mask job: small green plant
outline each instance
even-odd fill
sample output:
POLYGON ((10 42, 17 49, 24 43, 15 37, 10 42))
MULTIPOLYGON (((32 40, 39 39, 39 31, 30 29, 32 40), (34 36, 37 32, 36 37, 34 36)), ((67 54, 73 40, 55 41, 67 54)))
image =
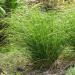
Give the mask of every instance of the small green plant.
POLYGON ((71 67, 67 70, 66 75, 75 75, 75 67, 71 67))

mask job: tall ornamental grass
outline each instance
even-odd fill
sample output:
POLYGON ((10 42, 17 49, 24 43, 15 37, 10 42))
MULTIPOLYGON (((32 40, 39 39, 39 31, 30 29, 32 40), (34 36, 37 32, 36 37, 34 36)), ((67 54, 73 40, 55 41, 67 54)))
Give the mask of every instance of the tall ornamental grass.
POLYGON ((65 25, 57 23, 58 22, 57 20, 58 16, 57 18, 56 13, 57 15, 56 11, 52 11, 49 13, 43 13, 36 10, 32 12, 30 12, 29 17, 28 15, 25 21, 25 28, 26 26, 25 33, 25 41, 31 53, 31 56, 33 60, 34 61, 41 64, 47 63, 44 65, 47 65, 47 67, 52 65, 58 57, 62 51, 67 41, 66 38, 67 40, 69 36, 68 35, 65 31, 65 25))
POLYGON ((75 36, 73 34, 75 33, 74 31, 75 27, 74 24, 75 26, 74 18, 75 14, 74 13, 75 11, 69 10, 68 9, 64 11, 64 14, 63 12, 59 12, 51 10, 52 11, 46 12, 40 11, 37 9, 31 8, 33 9, 28 9, 25 7, 23 8, 17 9, 17 10, 18 11, 13 14, 12 15, 10 20, 11 20, 10 22, 12 25, 11 24, 12 30, 17 37, 16 41, 17 40, 21 42, 19 43, 20 42, 16 43, 19 44, 24 47, 24 45, 29 52, 30 52, 29 54, 31 57, 33 62, 36 63, 40 63, 37 65, 39 65, 38 67, 46 65, 44 66, 48 67, 51 66, 57 59, 61 53, 64 48, 64 46, 70 45, 74 42, 75 36), (19 38, 21 37, 22 39, 18 39, 19 36, 19 38), (22 11, 20 10, 22 9, 22 11))

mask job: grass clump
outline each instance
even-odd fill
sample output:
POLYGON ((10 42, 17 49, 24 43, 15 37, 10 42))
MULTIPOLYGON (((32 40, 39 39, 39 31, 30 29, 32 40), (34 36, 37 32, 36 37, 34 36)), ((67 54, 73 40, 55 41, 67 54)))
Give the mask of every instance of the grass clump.
POLYGON ((63 13, 54 11, 50 11, 46 13, 43 13, 39 11, 35 10, 30 12, 29 11, 29 16, 25 19, 27 19, 25 22, 26 29, 24 30, 26 30, 25 33, 25 41, 27 45, 28 46, 31 53, 31 56, 34 62, 35 60, 38 63, 40 63, 40 65, 45 64, 42 62, 46 62, 44 63, 48 65, 46 66, 51 66, 51 64, 53 64, 57 59, 61 53, 64 47, 65 46, 69 45, 69 44, 74 42, 75 36, 73 35, 75 26, 74 27, 75 22, 71 19, 73 19, 75 14, 71 14, 71 13, 75 12, 73 11, 69 12, 67 9, 67 14, 65 15, 66 12, 63 13), (62 14, 63 16, 60 15, 62 14), (72 15, 72 17, 70 16, 72 15))
POLYGON ((35 12, 34 10, 33 12, 30 12, 32 13, 28 15, 31 15, 27 17, 25 23, 26 28, 25 31, 25 41, 27 45, 28 46, 31 53, 32 60, 36 62, 36 63, 40 63, 40 67, 41 66, 47 65, 45 66, 48 67, 52 65, 58 57, 62 51, 66 42, 66 38, 67 36, 65 30, 63 30, 64 26, 62 25, 57 24, 55 23, 56 21, 56 14, 55 16, 56 11, 51 12, 49 13, 45 13, 43 14, 38 11, 35 12), (27 18, 29 17, 29 19, 27 19, 27 18))
POLYGON ((28 54, 30 55, 32 59, 31 59, 33 62, 38 64, 38 67, 35 63, 36 67, 40 68, 41 66, 43 67, 47 67, 49 68, 57 59, 61 53, 64 47, 64 46, 71 45, 72 42, 74 42, 74 40, 72 41, 71 39, 75 39, 74 35, 72 35, 74 32, 74 27, 75 29, 74 24, 75 22, 72 20, 70 19, 74 19, 74 15, 75 15, 74 13, 75 11, 69 11, 68 8, 66 12, 65 10, 64 13, 51 10, 48 12, 44 12, 40 11, 37 9, 28 9, 25 7, 18 7, 20 8, 16 9, 16 13, 15 11, 11 16, 10 21, 11 27, 10 31, 12 34, 14 39, 11 40, 15 40, 15 44, 18 46, 18 50, 20 47, 20 50, 25 50, 26 52, 26 48, 30 53, 28 54), (71 34, 72 36, 72 37, 70 36, 71 34))

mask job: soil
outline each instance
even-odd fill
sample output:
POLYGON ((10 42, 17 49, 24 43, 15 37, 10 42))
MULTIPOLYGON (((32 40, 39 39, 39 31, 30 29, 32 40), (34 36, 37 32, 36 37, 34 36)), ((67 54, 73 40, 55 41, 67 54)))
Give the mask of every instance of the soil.
MULTIPOLYGON (((66 70, 70 68, 70 66, 74 67, 75 63, 75 61, 65 61, 57 60, 54 65, 54 66, 47 70, 46 71, 34 70, 26 74, 27 75, 65 75, 66 71, 66 70)), ((23 74, 25 75, 25 73, 23 74)))

